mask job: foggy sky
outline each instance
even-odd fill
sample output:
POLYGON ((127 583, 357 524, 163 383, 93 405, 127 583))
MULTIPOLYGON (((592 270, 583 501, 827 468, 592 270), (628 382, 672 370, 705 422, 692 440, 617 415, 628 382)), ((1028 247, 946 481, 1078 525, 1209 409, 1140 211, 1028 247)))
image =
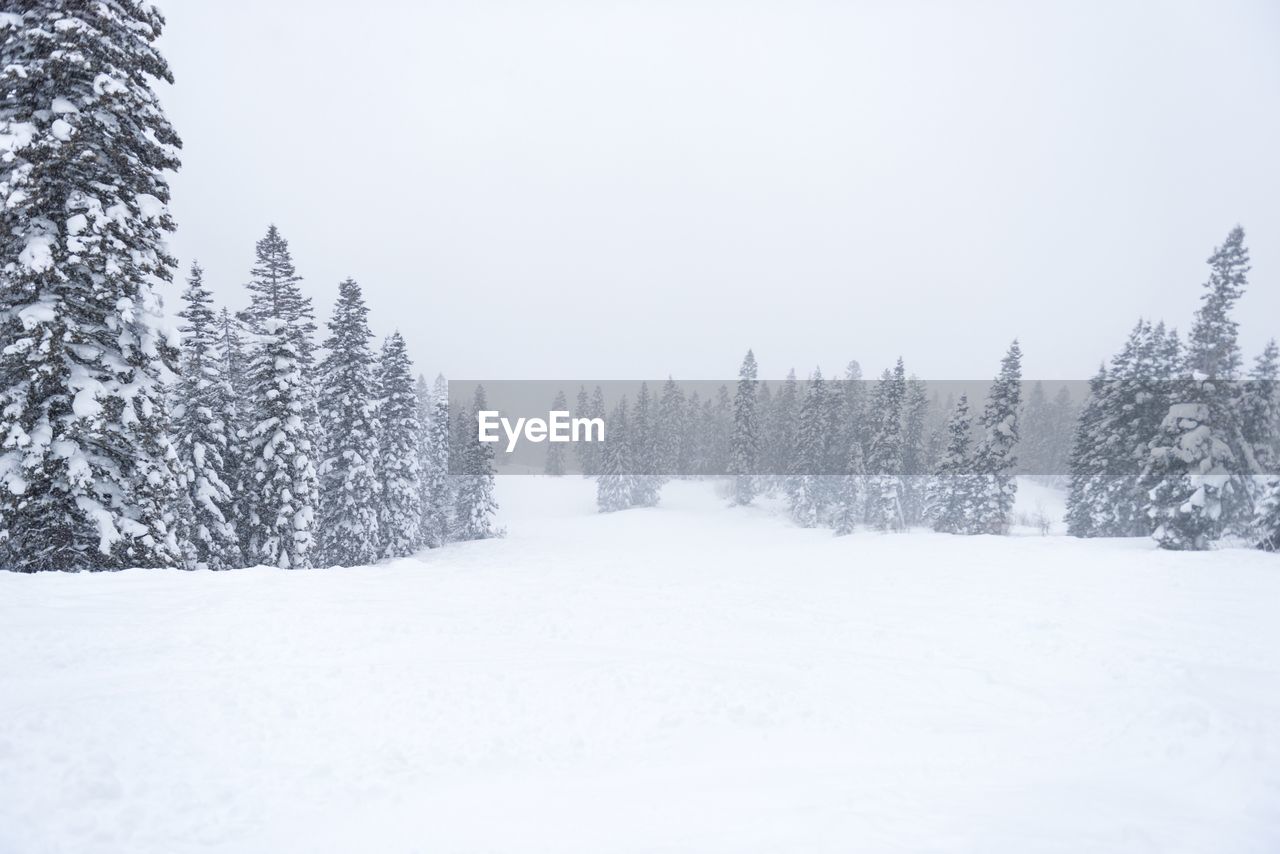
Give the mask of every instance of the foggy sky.
POLYGON ((1142 314, 1188 328, 1207 271, 1203 261, 1237 221, 1246 227, 1255 270, 1238 315, 1249 359, 1280 326, 1280 4, 1252 3, 625 2, 330 2, 311 0, 161 0, 169 24, 161 45, 178 79, 161 97, 185 144, 184 169, 174 180, 175 249, 184 269, 196 256, 219 300, 241 308, 254 244, 273 220, 288 240, 323 324, 341 279, 350 274, 364 286, 378 335, 400 328, 420 369, 461 378, 728 378, 751 346, 767 378, 820 365, 831 374, 856 357, 871 377, 902 353, 910 370, 932 380, 990 376, 1012 337, 1021 338, 1027 377, 1086 378, 1142 314))

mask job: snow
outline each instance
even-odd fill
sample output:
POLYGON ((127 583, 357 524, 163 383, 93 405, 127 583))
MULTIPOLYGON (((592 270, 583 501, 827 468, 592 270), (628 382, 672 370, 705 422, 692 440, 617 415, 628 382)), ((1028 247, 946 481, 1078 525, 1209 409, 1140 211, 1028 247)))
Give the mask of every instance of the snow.
POLYGON ((64 120, 60 119, 56 119, 50 126, 50 130, 53 136, 57 139, 64 142, 69 141, 72 135, 73 129, 72 125, 64 120))
MULTIPOLYGON (((772 505, 731 509, 712 483, 669 483, 657 508, 596 515, 592 482, 509 476, 498 481, 508 538, 460 544, 375 567, 297 572, 264 568, 220 573, 163 571, 0 577, 0 851, 851 852, 1194 852, 1275 854, 1280 840, 1280 558, 1252 551, 1158 552, 1148 541, 1078 540, 1055 536, 961 537, 797 529, 772 505)), ((1057 507, 1053 491, 1022 482, 1020 505, 1057 507)))
POLYGON ((33 233, 27 237, 24 249, 19 253, 18 261, 33 272, 40 273, 49 270, 53 265, 52 248, 55 238, 49 234, 41 233, 33 233))

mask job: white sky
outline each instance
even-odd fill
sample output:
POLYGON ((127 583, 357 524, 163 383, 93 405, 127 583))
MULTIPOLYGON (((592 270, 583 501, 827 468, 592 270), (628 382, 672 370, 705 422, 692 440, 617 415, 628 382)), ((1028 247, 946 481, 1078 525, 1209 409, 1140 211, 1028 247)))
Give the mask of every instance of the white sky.
POLYGON ((462 378, 728 378, 750 345, 766 378, 819 364, 830 373, 856 357, 873 376, 903 353, 910 369, 929 379, 988 377, 1012 337, 1021 337, 1028 377, 1082 379, 1115 350, 1138 315, 1162 317, 1186 330, 1205 276, 1204 260, 1237 220, 1249 231, 1255 274, 1239 315, 1249 358, 1280 326, 1280 8, 1273 2, 669 2, 490 2, 328 2, 317 0, 161 0, 169 24, 162 45, 178 81, 161 96, 186 146, 172 206, 181 226, 173 245, 184 267, 197 256, 220 299, 240 308, 254 244, 273 220, 287 237, 323 324, 343 276, 362 282, 380 335, 401 328, 422 371, 462 378))

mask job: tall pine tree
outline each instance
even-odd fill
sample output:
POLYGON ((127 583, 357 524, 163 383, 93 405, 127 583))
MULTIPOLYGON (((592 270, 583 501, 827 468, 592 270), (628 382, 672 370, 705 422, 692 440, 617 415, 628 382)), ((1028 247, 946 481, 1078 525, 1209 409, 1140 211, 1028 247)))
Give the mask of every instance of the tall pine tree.
POLYGON ((419 416, 419 402, 412 376, 412 368, 403 338, 397 330, 384 341, 378 362, 379 409, 377 413, 378 443, 378 476, 380 491, 378 524, 381 535, 381 557, 388 558, 407 556, 427 544, 423 529, 423 478, 420 453, 423 429, 419 416))
POLYGON ((0 381, 0 565, 23 571, 177 565, 181 559, 173 512, 179 490, 162 386, 163 373, 177 366, 176 343, 164 325, 156 284, 170 281, 175 262, 165 249, 165 235, 173 230, 166 172, 178 169, 180 140, 164 115, 152 87, 154 80, 173 81, 167 63, 155 48, 165 20, 150 4, 132 2, 68 3, 56 0, 7 3, 0 38, 0 137, 7 140, 0 169, 0 381))
POLYGON ((974 466, 979 492, 974 508, 974 525, 972 533, 1002 534, 1008 531, 1017 485, 1013 474, 1016 464, 1015 452, 1019 437, 1018 418, 1021 402, 1021 349, 1016 339, 1002 360, 1000 371, 991 386, 980 422, 983 435, 974 453, 974 466))
POLYGON ((478 434, 479 413, 488 409, 484 387, 477 384, 467 421, 470 429, 466 432, 460 452, 461 474, 456 477, 455 506, 453 518, 454 538, 461 541, 483 539, 501 535, 494 520, 498 507, 494 494, 495 478, 493 463, 493 443, 479 441, 478 434))
POLYGON ((1204 550, 1221 536, 1235 513, 1243 513, 1248 500, 1241 480, 1231 477, 1239 468, 1243 451, 1235 382, 1239 378, 1241 359, 1232 309, 1244 291, 1250 266, 1242 227, 1236 226, 1208 260, 1210 272, 1187 344, 1186 375, 1151 444, 1142 483, 1149 490, 1154 539, 1161 548, 1176 550, 1204 550))
POLYGON ((339 284, 339 296, 328 326, 331 334, 324 344, 327 354, 319 369, 321 422, 324 426, 319 468, 320 502, 318 533, 319 559, 326 564, 357 566, 371 563, 380 557, 382 541, 378 514, 381 501, 379 431, 376 409, 376 364, 370 341, 374 337, 368 325, 368 312, 360 286, 350 277, 339 284))
POLYGON ((755 479, 759 450, 759 426, 757 414, 758 372, 756 361, 752 351, 748 350, 740 368, 739 379, 734 401, 734 414, 730 468, 729 473, 734 476, 734 504, 749 505, 755 497, 755 479))
POLYGON ((212 296, 203 283, 203 272, 197 263, 193 263, 183 296, 187 306, 178 314, 182 318, 181 373, 176 392, 177 405, 173 414, 177 451, 184 477, 191 515, 186 525, 188 546, 195 566, 213 569, 225 569, 244 565, 240 542, 236 529, 232 488, 234 473, 228 472, 229 432, 224 417, 228 411, 234 411, 232 392, 219 351, 219 319, 211 308, 212 296))

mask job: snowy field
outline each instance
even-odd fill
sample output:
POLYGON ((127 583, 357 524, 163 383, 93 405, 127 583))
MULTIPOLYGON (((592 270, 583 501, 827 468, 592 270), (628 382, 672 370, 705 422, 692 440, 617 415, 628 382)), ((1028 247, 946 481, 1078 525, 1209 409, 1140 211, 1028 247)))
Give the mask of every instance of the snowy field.
POLYGON ((299 572, 265 570, 19 576, 0 572, 0 852, 653 852, 1192 852, 1273 854, 1280 850, 1280 558, 1240 550, 1195 554, 1158 553, 1147 542, 1077 541, 1062 537, 956 538, 926 533, 833 538, 829 531, 794 529, 771 508, 727 509, 710 484, 669 484, 660 508, 595 516, 590 483, 507 477, 498 484, 508 539, 459 545, 381 567, 299 572))

